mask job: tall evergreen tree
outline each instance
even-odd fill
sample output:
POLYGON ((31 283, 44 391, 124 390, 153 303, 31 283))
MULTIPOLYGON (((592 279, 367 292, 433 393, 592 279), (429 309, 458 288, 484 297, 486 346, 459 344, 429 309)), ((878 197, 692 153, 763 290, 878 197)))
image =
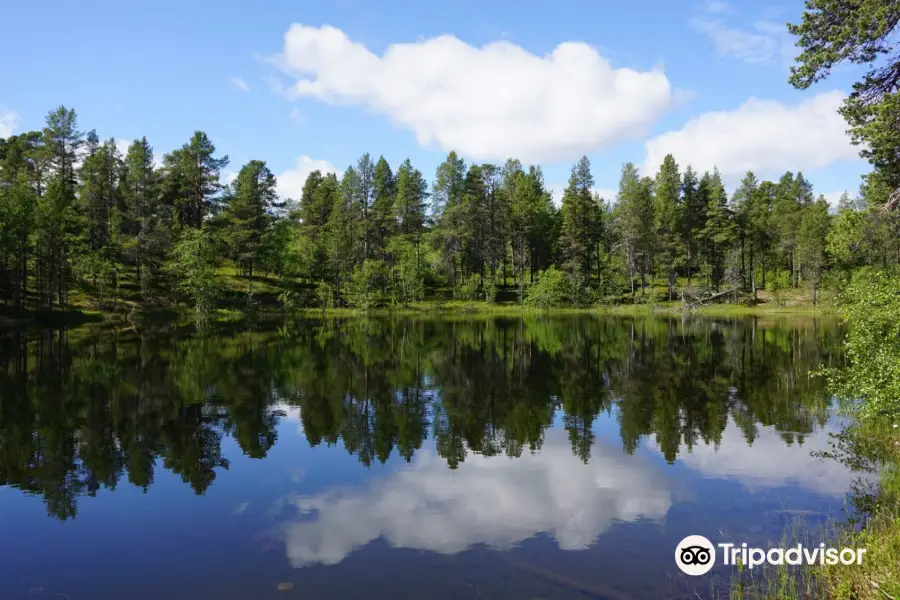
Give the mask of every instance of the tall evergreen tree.
POLYGON ((444 268, 450 275, 451 288, 455 298, 459 276, 460 262, 463 246, 463 225, 464 221, 463 196, 465 190, 466 170, 464 161, 451 151, 445 161, 437 168, 432 195, 432 214, 438 226, 437 244, 440 252, 444 268))
POLYGON ((564 266, 572 275, 576 275, 578 284, 585 287, 589 282, 591 273, 595 264, 594 257, 600 235, 599 208, 593 197, 592 190, 594 182, 591 172, 589 159, 584 155, 572 169, 567 187, 563 194, 561 211, 562 215, 560 243, 564 266))
POLYGON ((215 147, 204 132, 196 131, 188 143, 164 157, 165 186, 164 191, 166 201, 172 206, 178 226, 199 228, 206 218, 216 212, 219 192, 223 189, 220 180, 220 171, 230 163, 227 156, 215 157, 215 147))
POLYGON ((161 267, 162 253, 166 245, 165 232, 159 225, 160 216, 158 203, 159 199, 158 178, 153 166, 153 150, 146 137, 131 142, 125 158, 122 185, 122 196, 125 207, 125 230, 132 241, 126 244, 124 249, 129 262, 136 267, 136 279, 141 288, 143 298, 146 300, 149 288, 151 272, 161 267))
POLYGON ((396 180, 389 164, 382 155, 375 165, 373 172, 373 185, 372 218, 373 241, 376 255, 380 256, 384 253, 388 240, 396 231, 396 223, 393 212, 396 192, 396 180))
POLYGON ((705 224, 700 236, 704 243, 704 256, 708 275, 711 286, 718 292, 724 279, 727 253, 737 237, 732 213, 728 206, 728 198, 717 169, 711 174, 706 172, 701 179, 698 187, 698 191, 702 198, 705 206, 705 224))
POLYGON ((648 178, 641 178, 637 169, 632 163, 626 163, 623 167, 620 179, 616 217, 626 256, 626 264, 632 296, 635 292, 635 276, 640 275, 642 294, 645 289, 647 276, 649 271, 654 221, 652 190, 652 181, 648 178))
POLYGON ((243 166, 225 194, 223 219, 227 233, 227 239, 235 259, 245 270, 250 279, 251 291, 254 267, 258 264, 265 235, 273 219, 272 210, 277 202, 276 183, 275 177, 263 161, 253 160, 243 166))
POLYGON ((802 267, 812 286, 813 300, 814 305, 818 304, 818 294, 826 262, 825 246, 824 241, 828 233, 830 217, 828 204, 824 197, 820 196, 818 200, 804 210, 798 235, 798 253, 802 267))
POLYGON ((674 298, 678 270, 683 256, 679 228, 682 210, 681 201, 681 191, 682 183, 678 165, 672 155, 668 153, 656 177, 654 188, 654 242, 658 267, 666 279, 669 299, 674 298))

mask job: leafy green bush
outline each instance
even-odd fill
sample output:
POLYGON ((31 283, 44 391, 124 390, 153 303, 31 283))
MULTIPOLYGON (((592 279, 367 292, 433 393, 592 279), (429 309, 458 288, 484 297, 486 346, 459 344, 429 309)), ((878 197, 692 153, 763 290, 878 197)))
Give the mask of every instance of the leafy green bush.
POLYGON ((318 304, 322 309, 334 308, 336 301, 336 297, 334 287, 326 281, 322 280, 317 285, 315 293, 318 304))
POLYGON ((216 241, 207 228, 198 229, 190 228, 185 229, 173 250, 173 258, 170 268, 177 277, 177 288, 191 298, 199 321, 205 321, 215 308, 216 301, 221 297, 223 285, 216 271, 216 241))
POLYGON ((484 295, 486 302, 491 303, 495 303, 498 291, 497 283, 494 279, 490 279, 486 281, 484 288, 484 295))
POLYGON ((567 274, 552 266, 540 274, 535 284, 527 289, 525 301, 526 305, 541 308, 548 308, 561 306, 570 302, 572 291, 572 287, 567 274))
POLYGON ((477 274, 471 274, 459 283, 457 292, 458 298, 462 300, 473 301, 478 299, 479 295, 479 290, 481 286, 480 276, 477 274))
POLYGON ((419 249, 407 241, 400 239, 393 239, 389 246, 389 251, 395 258, 390 271, 390 280, 389 289, 392 301, 398 304, 407 305, 412 302, 423 299, 425 294, 425 265, 421 259, 419 249))
POLYGON ((376 306, 379 299, 379 284, 383 271, 383 266, 381 262, 373 259, 368 259, 354 269, 345 289, 345 296, 348 303, 353 308, 368 309, 376 306))
POLYGON ((844 306, 846 320, 849 325, 846 341, 846 355, 850 364, 845 368, 828 372, 841 397, 854 402, 859 402, 863 415, 900 415, 900 271, 886 272, 864 267, 854 275, 851 283, 838 301, 844 306))

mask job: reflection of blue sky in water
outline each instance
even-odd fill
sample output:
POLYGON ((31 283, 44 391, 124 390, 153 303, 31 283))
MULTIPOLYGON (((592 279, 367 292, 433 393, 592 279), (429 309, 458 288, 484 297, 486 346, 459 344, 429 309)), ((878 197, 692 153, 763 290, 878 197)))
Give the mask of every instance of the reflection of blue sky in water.
MULTIPOLYGON (((839 432, 842 426, 835 421, 813 433, 804 435, 803 444, 786 444, 781 435, 774 427, 756 426, 757 436, 752 445, 748 445, 741 431, 730 418, 719 446, 697 443, 689 453, 684 448, 678 458, 683 464, 707 477, 729 478, 737 481, 751 492, 789 485, 826 496, 844 496, 849 490, 854 475, 840 462, 813 456, 815 452, 831 450, 829 434, 839 432)), ((648 447, 656 447, 652 437, 648 447)))
MULTIPOLYGON (((598 438, 587 466, 574 457, 565 431, 559 428, 548 429, 543 449, 535 454, 524 453, 520 458, 469 456, 454 472, 429 444, 414 455, 412 462, 356 486, 336 486, 318 493, 291 496, 283 501, 296 507, 299 517, 284 526, 287 556, 294 567, 338 563, 359 548, 381 537, 394 547, 453 554, 481 544, 495 549, 508 549, 541 533, 550 535, 561 550, 579 550, 587 548, 615 523, 647 519, 662 521, 683 494, 677 493, 676 474, 658 457, 653 437, 644 441, 644 449, 631 456, 623 454, 612 429, 615 420, 601 417, 596 424, 598 438)), ((836 424, 806 436, 803 445, 787 445, 774 428, 758 426, 758 439, 749 447, 742 433, 730 419, 718 448, 699 442, 690 453, 683 446, 679 458, 680 465, 704 478, 734 480, 751 493, 786 486, 823 496, 842 497, 848 490, 852 475, 838 462, 816 458, 810 452, 827 449, 830 432, 839 430, 836 424)), ((287 417, 299 420, 299 413, 287 417)))

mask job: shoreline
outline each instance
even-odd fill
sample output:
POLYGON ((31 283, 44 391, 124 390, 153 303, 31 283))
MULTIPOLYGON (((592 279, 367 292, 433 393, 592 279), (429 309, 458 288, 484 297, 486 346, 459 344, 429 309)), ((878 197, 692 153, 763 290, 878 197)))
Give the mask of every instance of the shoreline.
MULTIPOLYGON (((268 316, 333 317, 339 318, 362 317, 426 317, 495 316, 499 317, 589 315, 635 317, 702 317, 747 318, 757 316, 784 317, 840 317, 842 313, 838 308, 807 305, 784 306, 729 304, 711 304, 686 310, 681 303, 596 305, 589 307, 565 307, 539 308, 510 303, 499 303, 427 300, 403 306, 384 306, 367 309, 346 307, 328 308, 300 308, 288 310, 272 306, 262 306, 257 313, 268 316)), ((135 324, 131 313, 125 311, 73 310, 63 311, 18 311, 12 314, 0 314, 0 330, 39 327, 72 327, 88 324, 135 324)), ((170 308, 152 308, 138 313, 141 321, 168 321, 192 317, 192 311, 188 306, 182 305, 170 308)), ((211 317, 212 321, 230 321, 251 316, 253 312, 219 307, 211 317)))

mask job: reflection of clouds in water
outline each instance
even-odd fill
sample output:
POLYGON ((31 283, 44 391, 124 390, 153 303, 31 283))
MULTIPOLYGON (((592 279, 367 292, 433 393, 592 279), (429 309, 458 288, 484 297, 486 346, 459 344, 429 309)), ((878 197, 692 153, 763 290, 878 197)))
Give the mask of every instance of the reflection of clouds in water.
POLYGON ((281 403, 277 403, 270 406, 270 411, 277 411, 285 413, 281 418, 282 422, 288 421, 295 422, 297 426, 298 433, 302 435, 304 434, 300 407, 290 405, 281 403))
POLYGON ((642 517, 658 519, 664 517, 673 499, 660 469, 644 457, 623 455, 619 449, 596 444, 588 466, 574 457, 564 431, 549 430, 543 450, 537 454, 524 454, 520 458, 471 456, 454 471, 448 468, 445 460, 430 451, 417 453, 411 465, 380 479, 366 487, 328 491, 318 495, 295 497, 292 501, 301 513, 315 512, 312 519, 289 524, 286 539, 287 554, 293 566, 300 567, 316 563, 337 564, 355 549, 382 536, 393 546, 452 554, 481 543, 501 550, 541 533, 551 534, 562 549, 573 550, 587 547, 616 520, 631 521, 642 517))
POLYGON ((681 462, 708 477, 734 478, 751 491, 787 485, 794 485, 819 494, 834 496, 842 496, 847 493, 854 475, 846 467, 836 460, 822 459, 812 455, 815 451, 831 450, 829 433, 837 433, 841 428, 841 423, 833 423, 813 433, 805 435, 803 445, 795 443, 788 446, 774 427, 757 425, 758 436, 752 446, 748 446, 743 433, 730 418, 719 447, 698 443, 690 453, 684 451, 679 458, 681 462))

